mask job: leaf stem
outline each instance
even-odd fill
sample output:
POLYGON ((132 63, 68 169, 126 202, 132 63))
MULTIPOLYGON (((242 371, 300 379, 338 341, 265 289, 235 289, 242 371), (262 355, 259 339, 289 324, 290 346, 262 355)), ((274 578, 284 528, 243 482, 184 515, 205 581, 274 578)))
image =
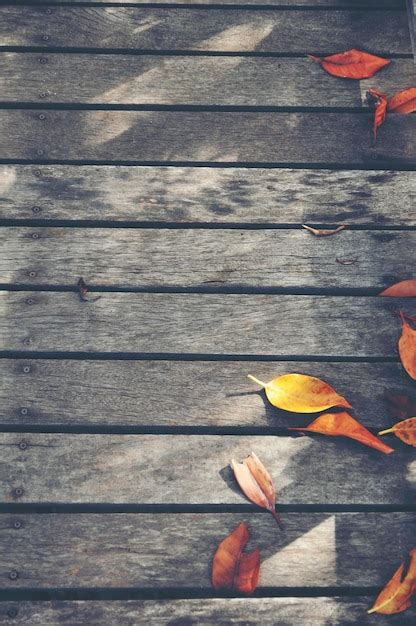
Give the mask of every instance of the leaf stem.
POLYGON ((250 374, 249 373, 248 378, 253 381, 259 385, 264 388, 266 387, 267 383, 265 383, 261 381, 252 375, 250 374))
POLYGON ((279 527, 282 531, 284 528, 284 526, 282 521, 275 509, 271 509, 270 512, 271 512, 279 527))
POLYGON ((394 429, 392 428, 388 428, 390 429, 383 430, 378 432, 379 437, 381 435, 382 435, 393 432, 394 429))

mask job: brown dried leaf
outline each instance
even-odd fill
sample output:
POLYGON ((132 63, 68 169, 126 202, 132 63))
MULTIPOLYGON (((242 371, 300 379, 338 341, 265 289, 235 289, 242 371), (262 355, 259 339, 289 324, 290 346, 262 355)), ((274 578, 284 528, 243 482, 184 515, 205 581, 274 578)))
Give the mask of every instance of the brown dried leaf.
POLYGON ((251 594, 257 587, 260 569, 260 551, 257 549, 249 553, 242 553, 248 542, 250 537, 246 523, 242 522, 219 544, 214 556, 212 568, 212 581, 213 587, 217 590, 233 590, 245 595, 251 594))
POLYGON ((416 331, 410 325, 406 319, 405 315, 401 312, 400 314, 402 321, 402 333, 398 345, 399 353, 402 364, 407 373, 412 379, 416 380, 416 331))
POLYGON ((303 228, 307 230, 316 236, 329 236, 334 235, 340 232, 346 228, 346 225, 341 225, 338 227, 334 229, 317 229, 303 224, 302 227, 303 228))

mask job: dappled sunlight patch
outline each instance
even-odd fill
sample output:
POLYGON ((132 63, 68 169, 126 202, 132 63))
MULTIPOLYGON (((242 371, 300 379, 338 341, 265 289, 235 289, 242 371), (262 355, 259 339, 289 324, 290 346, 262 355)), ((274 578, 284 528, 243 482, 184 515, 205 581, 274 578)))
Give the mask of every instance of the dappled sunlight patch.
POLYGON ((262 559, 261 572, 261 584, 271 580, 282 579, 288 587, 333 585, 337 578, 336 567, 336 516, 330 516, 290 543, 279 549, 278 543, 276 547, 276 553, 262 559), (313 563, 313 569, 306 568, 304 563, 313 563))
POLYGON ((0 194, 4 193, 12 187, 16 180, 16 168, 13 166, 2 166, 0 169, 0 194))
POLYGON ((245 23, 230 27, 197 44, 195 49, 204 50, 214 50, 233 51, 237 52, 242 51, 254 51, 260 43, 270 35, 274 27, 273 22, 270 20, 260 24, 245 23))

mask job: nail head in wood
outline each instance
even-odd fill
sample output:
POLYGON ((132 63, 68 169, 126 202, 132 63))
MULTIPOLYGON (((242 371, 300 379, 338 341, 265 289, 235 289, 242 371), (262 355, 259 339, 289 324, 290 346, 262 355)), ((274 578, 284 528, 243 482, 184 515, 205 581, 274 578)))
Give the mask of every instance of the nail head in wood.
POLYGON ((10 580, 17 580, 19 577, 19 575, 17 571, 15 570, 13 570, 9 572, 9 576, 10 580))
POLYGON ((24 493, 23 488, 19 487, 18 487, 14 490, 13 494, 15 498, 19 498, 22 497, 23 493, 24 493))

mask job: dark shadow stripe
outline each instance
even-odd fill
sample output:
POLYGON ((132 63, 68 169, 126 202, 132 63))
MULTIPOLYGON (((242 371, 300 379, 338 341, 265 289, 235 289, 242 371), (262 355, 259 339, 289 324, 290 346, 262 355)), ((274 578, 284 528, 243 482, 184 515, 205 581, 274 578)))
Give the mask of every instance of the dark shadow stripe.
POLYGON ((389 161, 381 160, 376 160, 366 163, 360 161, 347 163, 315 162, 290 162, 234 161, 225 162, 209 161, 167 161, 119 160, 75 159, 34 159, 0 158, 0 165, 85 165, 104 166, 112 165, 129 166, 186 167, 237 168, 289 169, 321 169, 335 171, 350 170, 359 171, 376 171, 380 170, 403 171, 416 171, 416 162, 412 163, 407 160, 397 159, 389 161))
MULTIPOLYGON (((147 588, 138 589, 133 588, 57 588, 37 589, 29 587, 23 590, 18 589, 0 590, 0 602, 17 601, 31 601, 98 600, 112 601, 119 600, 204 599, 242 597, 231 594, 222 593, 209 588, 166 588, 161 589, 147 588)), ((296 597, 300 598, 329 597, 341 596, 354 598, 363 597, 369 597, 369 606, 381 587, 285 587, 265 587, 256 591, 250 597, 254 598, 279 597, 296 597)))
MULTIPOLYGON (((24 227, 61 228, 122 229, 135 229, 184 230, 188 229, 213 230, 302 230, 302 223, 230 222, 222 222, 221 220, 213 222, 183 222, 114 220, 62 219, 36 219, 0 218, 0 227, 24 227)), ((370 223, 348 224, 347 230, 358 231, 399 231, 410 232, 416 230, 416 212, 415 215, 415 225, 409 225, 389 224, 385 225, 370 223)), ((336 228, 333 222, 322 223, 307 221, 307 224, 319 228, 336 228)))
MULTIPOLYGON (((265 427, 247 426, 243 427, 227 426, 189 426, 143 425, 95 424, 75 424, 59 423, 55 424, 45 423, 24 423, 23 418, 21 423, 0 423, 0 433, 33 434, 72 434, 111 435, 165 435, 174 436, 178 435, 199 436, 203 435, 238 436, 262 436, 298 438, 301 434, 282 427, 265 427)), ((384 428, 386 424, 381 424, 376 428, 367 428, 375 435, 384 428)), ((318 439, 321 435, 314 434, 318 439)), ((29 449, 30 443, 25 442, 29 449)), ((310 419, 314 419, 315 413, 310 419)))
POLYGON ((371 118, 374 114, 374 110, 367 106, 355 106, 347 107, 335 106, 331 107, 327 106, 280 106, 258 105, 213 105, 177 104, 173 105, 159 104, 108 104, 70 103, 48 103, 42 104, 38 102, 16 102, 2 101, 0 105, 0 110, 61 111, 102 111, 173 112, 202 112, 245 113, 249 112, 256 113, 327 113, 367 114, 371 118))
MULTIPOLYGON (((302 50, 291 52, 253 51, 248 52, 243 50, 239 51, 193 50, 150 49, 126 48, 105 48, 83 47, 72 47, 22 46, 0 45, 0 53, 4 52, 58 54, 90 54, 144 56, 185 56, 208 57, 262 57, 285 58, 304 58, 309 54, 313 54, 317 56, 326 56, 334 53, 334 50, 302 50)), ((410 52, 402 52, 398 53, 381 50, 371 49, 372 54, 383 56, 387 56, 391 59, 413 59, 413 54, 410 52)), ((142 10, 150 5, 143 4, 141 6, 142 10)))
MULTIPOLYGON (((153 287, 116 286, 118 285, 106 286, 96 285, 87 287, 90 293, 115 293, 160 294, 195 294, 228 295, 276 295, 338 297, 350 297, 373 298, 379 294, 383 287, 346 288, 294 287, 256 287, 240 285, 231 285, 223 286, 214 282, 214 284, 188 287, 174 286, 163 287, 158 285, 153 287)), ((80 276, 74 276, 74 285, 33 285, 24 283, 18 284, 0 284, 0 290, 11 292, 77 293, 78 289, 75 284, 80 276)))
MULTIPOLYGON (((73 515, 86 514, 138 514, 155 515, 178 514, 214 514, 223 515, 231 513, 269 515, 268 511, 249 504, 129 504, 122 503, 106 504, 97 503, 71 504, 50 503, 11 504, 0 503, 0 514, 8 515, 13 514, 17 515, 34 514, 69 514, 73 515)), ((328 504, 278 504, 278 510, 283 513, 307 514, 312 513, 377 513, 389 515, 397 513, 416 512, 416 504, 375 504, 338 505, 328 504)), ((0 526, 2 521, 0 517, 0 526)))
POLYGON ((295 355, 233 354, 179 353, 146 353, 104 352, 58 351, 26 351, 2 350, 0 354, 0 359, 32 359, 75 360, 103 360, 107 361, 120 360, 133 360, 137 361, 146 360, 180 361, 237 362, 253 361, 266 362, 278 361, 283 362, 305 362, 328 363, 399 363, 399 357, 395 355, 362 356, 302 355, 295 355))

